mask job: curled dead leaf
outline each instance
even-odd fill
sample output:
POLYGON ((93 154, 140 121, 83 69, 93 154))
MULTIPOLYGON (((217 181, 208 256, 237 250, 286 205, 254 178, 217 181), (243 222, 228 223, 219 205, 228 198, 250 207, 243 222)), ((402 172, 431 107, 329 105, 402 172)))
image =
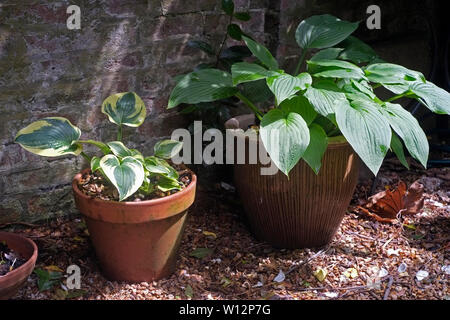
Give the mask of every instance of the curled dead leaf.
POLYGON ((406 185, 403 181, 399 181, 397 187, 392 191, 389 189, 378 193, 370 197, 364 207, 358 207, 361 211, 380 222, 389 222, 391 223, 396 221, 398 214, 407 215, 415 215, 421 210, 424 204, 424 200, 423 193, 424 189, 423 185, 416 181, 407 189, 406 185))

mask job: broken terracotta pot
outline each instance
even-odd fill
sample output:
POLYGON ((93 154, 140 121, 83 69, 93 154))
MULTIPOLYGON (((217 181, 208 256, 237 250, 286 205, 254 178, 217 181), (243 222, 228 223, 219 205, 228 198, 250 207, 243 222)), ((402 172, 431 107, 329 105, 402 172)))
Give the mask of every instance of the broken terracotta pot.
POLYGON ((35 266, 38 254, 38 249, 35 243, 29 239, 17 234, 4 232, 0 232, 0 241, 5 241, 7 246, 20 255, 20 257, 27 261, 16 269, 9 272, 5 275, 0 277, 0 300, 5 300, 14 296, 22 285, 26 282, 29 276, 32 272, 35 266))
POLYGON ((175 269, 179 249, 188 209, 194 201, 197 181, 196 175, 191 171, 191 183, 184 189, 176 193, 162 198, 138 202, 127 202, 107 201, 87 196, 79 190, 78 183, 82 176, 82 172, 76 175, 72 183, 76 205, 84 217, 89 233, 103 272, 106 277, 112 280, 135 282, 153 281, 170 275, 175 269))

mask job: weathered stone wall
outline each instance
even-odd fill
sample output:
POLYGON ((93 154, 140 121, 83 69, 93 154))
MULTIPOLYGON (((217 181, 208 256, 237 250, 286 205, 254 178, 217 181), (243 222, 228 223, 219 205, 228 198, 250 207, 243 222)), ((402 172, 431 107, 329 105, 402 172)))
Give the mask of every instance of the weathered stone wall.
MULTIPOLYGON (((33 121, 46 116, 65 116, 82 130, 83 137, 107 141, 114 140, 117 128, 108 122, 100 110, 100 103, 111 93, 126 91, 136 91, 146 103, 148 116, 145 123, 139 129, 125 128, 124 133, 125 140, 131 140, 130 147, 138 147, 148 154, 156 140, 169 136, 174 128, 184 127, 188 124, 186 118, 175 110, 169 112, 165 108, 169 94, 174 82, 172 77, 191 70, 196 65, 208 59, 205 55, 186 46, 189 39, 206 39, 217 46, 222 39, 228 20, 220 11, 220 0, 183 1, 179 0, 2 0, 0 4, 0 223, 20 220, 27 221, 39 220, 74 211, 70 182, 75 173, 86 165, 83 159, 74 157, 59 159, 42 158, 26 152, 12 142, 18 130, 33 121), (76 3, 81 9, 81 30, 68 30, 66 26, 66 7, 76 3)), ((381 0, 377 1, 339 0, 316 1, 312 0, 234 0, 239 10, 249 10, 253 19, 242 24, 242 29, 267 45, 288 71, 292 71, 301 52, 294 40, 295 28, 301 20, 313 14, 329 13, 353 21, 366 19, 366 6, 377 3, 382 8, 382 30, 366 30, 363 20, 357 35, 372 44, 384 58, 427 73, 430 63, 427 40, 429 36, 424 20, 432 18, 435 11, 434 1, 381 0)))
MULTIPOLYGON (((15 135, 19 129, 40 118, 47 116, 65 116, 82 130, 82 137, 108 141, 114 140, 116 129, 100 111, 101 101, 113 92, 136 91, 146 103, 148 116, 145 123, 137 129, 124 128, 124 140, 131 140, 130 147, 139 147, 148 153, 157 139, 169 136, 173 129, 187 126, 186 119, 175 111, 165 110, 169 93, 173 85, 173 76, 190 71, 194 66, 207 59, 202 53, 186 46, 188 39, 207 39, 215 45, 221 41, 228 21, 222 14, 219 0, 180 1, 176 0, 68 0, 60 1, 2 0, 0 4, 0 223, 19 220, 34 221, 74 211, 70 183, 74 174, 86 165, 83 159, 70 156, 63 159, 43 158, 26 152, 13 142, 15 135), (73 3, 81 8, 81 30, 67 30, 67 7, 73 3)), ((250 10, 253 20, 242 23, 243 29, 264 40, 265 1, 244 0, 235 2, 238 10, 250 10)))

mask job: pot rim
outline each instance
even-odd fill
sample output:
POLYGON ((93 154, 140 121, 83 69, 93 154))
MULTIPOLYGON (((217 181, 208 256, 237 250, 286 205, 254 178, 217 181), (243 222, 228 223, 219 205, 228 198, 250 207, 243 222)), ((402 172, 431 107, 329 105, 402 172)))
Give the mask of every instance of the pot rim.
POLYGON ((3 239, 2 236, 5 235, 8 237, 12 237, 15 238, 20 241, 26 242, 31 245, 33 249, 33 253, 32 254, 27 260, 24 264, 17 268, 0 277, 0 284, 4 278, 5 279, 9 278, 10 279, 16 276, 16 275, 20 275, 22 271, 24 271, 36 262, 38 254, 38 250, 37 246, 34 241, 24 236, 14 233, 10 232, 6 232, 0 231, 0 241, 6 241, 6 239, 3 239))
POLYGON ((72 188, 77 195, 85 200, 94 201, 94 203, 103 204, 111 204, 129 206, 135 207, 146 206, 144 207, 159 205, 175 201, 182 197, 186 194, 192 192, 192 189, 195 189, 197 180, 197 178, 194 172, 188 168, 188 169, 191 174, 191 181, 187 187, 175 193, 165 197, 161 198, 154 199, 135 202, 133 201, 121 201, 109 200, 109 201, 97 198, 98 197, 90 197, 83 193, 79 188, 77 183, 83 174, 90 170, 88 167, 75 175, 72 181, 72 188))

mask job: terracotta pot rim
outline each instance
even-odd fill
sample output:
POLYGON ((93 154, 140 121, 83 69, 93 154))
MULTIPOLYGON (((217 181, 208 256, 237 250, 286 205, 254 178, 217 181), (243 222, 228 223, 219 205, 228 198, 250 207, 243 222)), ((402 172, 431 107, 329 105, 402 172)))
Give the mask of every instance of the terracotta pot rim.
POLYGON ((77 183, 80 179, 82 175, 90 170, 88 167, 75 175, 72 182, 72 187, 77 196, 86 200, 92 201, 99 204, 111 204, 136 207, 144 207, 157 205, 164 204, 168 202, 172 202, 177 200, 182 197, 186 194, 192 191, 196 186, 197 178, 195 174, 192 170, 188 169, 191 175, 191 180, 188 186, 182 190, 168 196, 162 198, 140 201, 136 202, 132 201, 123 201, 123 202, 111 200, 109 201, 101 199, 94 197, 90 197, 83 193, 79 188, 77 183))
POLYGON ((21 241, 26 242, 31 245, 33 249, 33 253, 27 260, 24 264, 17 268, 0 277, 0 283, 2 279, 11 278, 15 277, 16 275, 18 276, 24 271, 36 262, 38 253, 38 249, 37 246, 34 241, 24 236, 17 234, 9 232, 4 232, 0 231, 0 241, 7 240, 2 238, 3 235, 6 235, 11 238, 11 237, 21 241))

